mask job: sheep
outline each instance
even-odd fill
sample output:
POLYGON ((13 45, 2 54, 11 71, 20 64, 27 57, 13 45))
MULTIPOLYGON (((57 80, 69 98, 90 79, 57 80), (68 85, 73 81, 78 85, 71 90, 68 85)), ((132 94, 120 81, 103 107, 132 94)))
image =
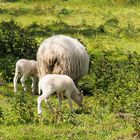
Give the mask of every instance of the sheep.
POLYGON ((37 61, 33 60, 21 59, 17 61, 15 71, 15 75, 13 80, 14 84, 14 91, 16 94, 17 90, 17 82, 20 77, 21 77, 20 81, 21 81, 22 86, 24 89, 24 91, 27 91, 27 86, 25 85, 25 81, 26 81, 28 76, 31 76, 32 82, 32 86, 31 86, 33 94, 35 93, 35 85, 38 73, 37 68, 37 61))
POLYGON ((78 106, 82 106, 82 101, 83 95, 82 97, 82 92, 79 92, 75 85, 73 81, 70 77, 66 75, 52 74, 48 74, 41 78, 38 85, 39 93, 40 95, 42 91, 42 95, 38 97, 37 101, 38 105, 38 114, 40 115, 42 114, 41 103, 44 99, 45 101, 52 113, 54 112, 54 111, 49 101, 49 97, 53 95, 55 93, 57 93, 58 98, 59 102, 59 109, 61 109, 62 95, 66 96, 68 100, 69 104, 70 107, 73 112, 74 110, 72 104, 72 99, 78 106))
POLYGON ((73 38, 67 36, 61 35, 56 35, 44 40, 41 44, 37 52, 37 56, 38 68, 39 79, 41 79, 44 75, 49 74, 62 74, 70 76, 74 81, 76 83, 86 74, 88 73, 89 63, 89 57, 86 51, 84 46, 77 40, 73 38))

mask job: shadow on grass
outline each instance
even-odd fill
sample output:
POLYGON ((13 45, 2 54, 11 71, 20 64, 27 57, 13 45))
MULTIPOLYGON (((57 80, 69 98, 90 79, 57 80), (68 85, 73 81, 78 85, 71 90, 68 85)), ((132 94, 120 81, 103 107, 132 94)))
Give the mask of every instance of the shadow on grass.
POLYGON ((102 26, 100 26, 96 28, 94 26, 86 25, 76 25, 78 26, 69 25, 66 23, 59 21, 61 22, 54 22, 53 24, 44 26, 42 25, 37 24, 36 22, 31 24, 31 25, 27 27, 27 31, 28 29, 30 33, 33 37, 34 36, 42 37, 47 36, 47 37, 57 34, 69 34, 73 35, 80 34, 86 37, 90 37, 100 34, 105 33, 104 27, 102 26))
POLYGON ((36 8, 36 7, 32 10, 28 8, 12 8, 8 9, 0 8, 0 14, 6 14, 14 16, 18 17, 16 16, 25 16, 30 14, 35 15, 42 15, 46 13, 45 11, 39 8, 36 8))
POLYGON ((96 27, 93 25, 88 25, 85 23, 84 23, 77 25, 70 25, 60 20, 56 21, 49 25, 43 26, 45 25, 40 25, 35 22, 33 23, 27 27, 26 27, 28 31, 29 31, 31 36, 40 37, 48 37, 57 34, 65 34, 74 36, 75 35, 79 34, 89 38, 89 37, 93 37, 103 35, 109 36, 117 38, 125 37, 129 38, 133 38, 137 37, 140 31, 140 29, 135 27, 133 23, 129 21, 128 21, 124 27, 120 27, 119 24, 119 20, 115 18, 106 20, 106 22, 105 22, 97 27, 96 27), (108 30, 109 29, 111 30, 108 30))

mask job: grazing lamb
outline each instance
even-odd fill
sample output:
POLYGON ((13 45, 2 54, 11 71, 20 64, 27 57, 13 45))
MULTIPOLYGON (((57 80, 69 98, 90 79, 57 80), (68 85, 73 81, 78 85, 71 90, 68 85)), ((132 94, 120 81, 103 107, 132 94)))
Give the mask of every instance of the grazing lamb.
POLYGON ((59 102, 59 109, 61 109, 62 95, 66 96, 68 100, 71 110, 74 111, 73 108, 72 103, 72 99, 77 105, 82 106, 82 93, 79 92, 75 85, 73 81, 69 76, 65 75, 51 74, 46 74, 39 82, 38 88, 39 90, 39 94, 40 94, 42 90, 42 95, 37 99, 38 105, 38 114, 42 114, 41 105, 42 100, 46 100, 45 101, 52 112, 54 112, 49 101, 49 97, 53 95, 51 94, 57 93, 58 98, 59 102))
POLYGON ((35 85, 38 71, 37 73, 37 62, 34 60, 21 59, 17 61, 15 70, 15 74, 13 82, 14 82, 14 92, 17 92, 17 82, 20 77, 22 78, 20 80, 22 85, 24 89, 24 91, 27 91, 27 86, 26 88, 25 82, 28 76, 31 76, 32 80, 32 87, 31 85, 33 94, 35 91, 35 85))
POLYGON ((43 41, 38 50, 37 54, 38 70, 39 78, 41 79, 44 75, 49 74, 62 74, 70 76, 74 81, 76 84, 79 79, 80 79, 86 74, 87 74, 89 66, 89 57, 86 51, 84 46, 77 40, 73 38, 67 36, 61 35, 55 35, 43 41))

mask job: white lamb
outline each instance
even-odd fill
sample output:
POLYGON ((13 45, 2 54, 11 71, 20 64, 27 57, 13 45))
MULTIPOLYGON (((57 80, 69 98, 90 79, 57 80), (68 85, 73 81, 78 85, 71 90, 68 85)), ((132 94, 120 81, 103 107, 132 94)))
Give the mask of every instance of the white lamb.
POLYGON ((42 100, 46 100, 45 101, 52 112, 54 112, 49 101, 49 97, 53 95, 51 94, 57 93, 58 98, 59 102, 59 109, 61 109, 62 95, 66 96, 68 100, 69 104, 70 107, 72 111, 74 111, 73 108, 72 103, 72 99, 77 105, 82 106, 82 93, 79 92, 75 85, 73 81, 69 76, 65 75, 51 74, 46 74, 39 82, 38 88, 39 90, 39 95, 42 91, 42 95, 37 99, 38 105, 38 114, 40 114, 42 113, 41 104, 42 100))
POLYGON ((13 82, 14 82, 14 92, 17 92, 17 82, 20 77, 22 78, 20 80, 22 85, 24 89, 24 91, 27 91, 27 86, 25 85, 25 81, 26 81, 28 76, 31 76, 32 82, 32 86, 31 86, 33 94, 35 91, 35 85, 38 71, 37 73, 37 61, 33 60, 21 59, 17 61, 15 70, 15 74, 13 82))

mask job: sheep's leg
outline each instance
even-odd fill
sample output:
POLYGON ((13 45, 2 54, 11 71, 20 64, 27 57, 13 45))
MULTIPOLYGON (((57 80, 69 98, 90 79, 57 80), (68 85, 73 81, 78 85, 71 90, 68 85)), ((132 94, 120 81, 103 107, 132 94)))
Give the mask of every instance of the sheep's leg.
POLYGON ((27 90, 27 86, 26 88, 25 82, 27 78, 27 75, 25 73, 20 80, 22 85, 22 88, 23 86, 25 93, 27 90))
POLYGON ((17 82, 19 77, 20 77, 19 73, 15 73, 14 80, 13 78, 14 86, 14 91, 16 94, 17 90, 17 82))
POLYGON ((41 114, 42 112, 41 103, 45 98, 46 100, 47 95, 46 94, 42 94, 40 97, 39 96, 37 100, 38 106, 38 114, 41 114))
POLYGON ((36 78, 35 77, 31 77, 32 81, 32 85, 31 86, 33 95, 34 93, 35 95, 35 90, 36 78))
POLYGON ((48 98, 45 98, 45 102, 48 106, 52 113, 54 113, 54 110, 50 103, 48 98))

